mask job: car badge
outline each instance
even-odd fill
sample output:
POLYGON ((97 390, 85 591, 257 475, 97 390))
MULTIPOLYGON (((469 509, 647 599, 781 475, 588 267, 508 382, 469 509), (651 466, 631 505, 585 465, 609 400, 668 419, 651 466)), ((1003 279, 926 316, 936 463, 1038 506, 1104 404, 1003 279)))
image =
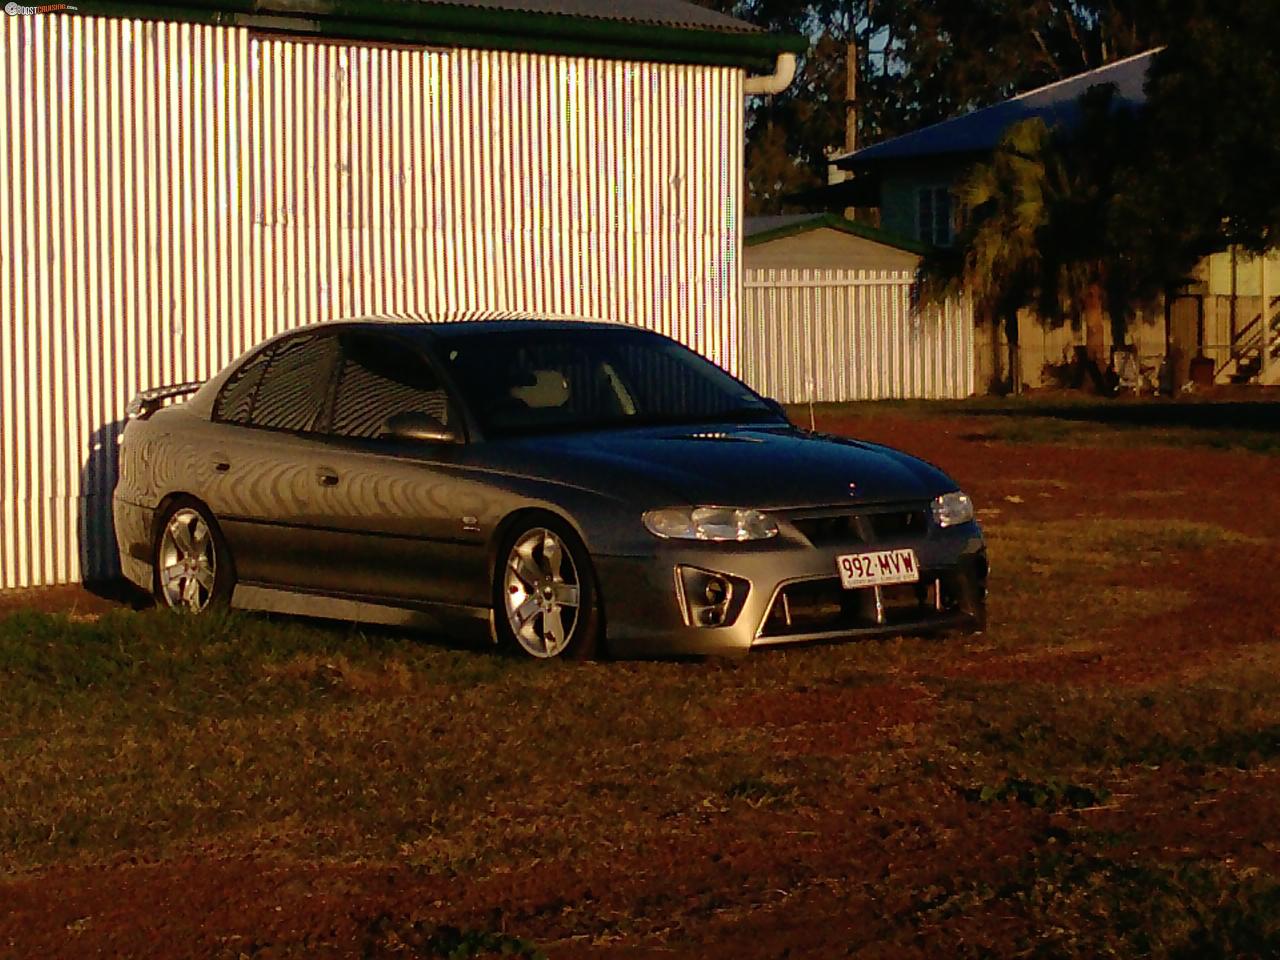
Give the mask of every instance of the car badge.
POLYGON ((854 497, 858 495, 857 484, 854 482, 850 482, 848 486, 848 492, 849 496, 854 497))

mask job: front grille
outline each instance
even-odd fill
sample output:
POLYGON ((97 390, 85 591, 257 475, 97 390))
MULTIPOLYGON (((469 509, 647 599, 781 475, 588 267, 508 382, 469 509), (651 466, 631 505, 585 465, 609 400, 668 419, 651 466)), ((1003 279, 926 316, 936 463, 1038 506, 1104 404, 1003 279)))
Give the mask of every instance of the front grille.
POLYGON ((880 628, 891 628, 896 625, 914 625, 953 617, 960 609, 960 590, 950 577, 925 576, 920 583, 880 587, 883 622, 877 619, 874 588, 845 590, 838 577, 799 581, 785 586, 778 591, 759 631, 759 638, 764 639, 880 628))
POLYGON ((840 512, 829 510, 809 515, 803 515, 790 518, 795 527, 814 545, 818 547, 841 544, 865 544, 926 534, 928 527, 928 509, 921 504, 880 508, 870 508, 853 512, 840 512))
POLYGON ((924 509, 876 513, 868 515, 877 540, 883 540, 923 534, 927 528, 927 517, 924 509))
POLYGON ((802 518, 793 520, 794 526, 815 546, 822 546, 840 543, 860 543, 864 542, 858 519, 855 515, 802 518))

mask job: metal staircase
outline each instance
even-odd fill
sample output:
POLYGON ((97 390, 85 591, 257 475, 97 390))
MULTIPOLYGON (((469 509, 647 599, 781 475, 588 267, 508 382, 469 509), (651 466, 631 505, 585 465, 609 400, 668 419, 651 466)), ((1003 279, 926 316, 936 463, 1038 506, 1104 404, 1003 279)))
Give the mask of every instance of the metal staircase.
MULTIPOLYGON (((1231 344, 1229 356, 1216 373, 1226 375, 1230 383, 1237 384, 1260 382, 1263 372, 1263 314, 1259 314, 1238 331, 1231 344)), ((1280 312, 1276 311, 1280 303, 1280 296, 1271 299, 1268 310, 1263 312, 1268 316, 1270 352, 1266 381, 1271 384, 1280 383, 1280 312)))

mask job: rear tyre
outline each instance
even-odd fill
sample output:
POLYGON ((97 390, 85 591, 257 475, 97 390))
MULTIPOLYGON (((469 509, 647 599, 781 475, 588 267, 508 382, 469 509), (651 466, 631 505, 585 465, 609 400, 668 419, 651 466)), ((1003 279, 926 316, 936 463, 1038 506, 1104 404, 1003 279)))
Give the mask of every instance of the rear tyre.
POLYGON ((603 627, 594 572, 587 550, 567 524, 549 515, 541 515, 517 524, 500 545, 494 578, 494 608, 499 642, 509 650, 538 659, 587 659, 596 655, 603 627))
POLYGON ((228 606, 235 582, 234 567, 229 549, 219 527, 207 508, 193 499, 182 498, 172 502, 162 515, 155 536, 153 593, 159 606, 194 614, 228 606))

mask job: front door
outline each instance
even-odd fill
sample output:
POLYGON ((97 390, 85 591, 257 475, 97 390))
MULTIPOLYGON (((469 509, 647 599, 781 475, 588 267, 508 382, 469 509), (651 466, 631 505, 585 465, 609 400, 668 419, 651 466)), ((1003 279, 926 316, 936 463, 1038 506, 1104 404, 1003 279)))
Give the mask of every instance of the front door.
POLYGON ((399 413, 424 413, 447 425, 453 413, 447 396, 425 358, 412 346, 390 335, 361 330, 340 334, 341 358, 327 440, 337 480, 327 492, 331 523, 345 559, 342 591, 354 595, 408 601, 476 605, 489 603, 485 543, 475 520, 489 513, 487 488, 470 477, 466 445, 397 440, 384 435, 386 420, 399 413))

